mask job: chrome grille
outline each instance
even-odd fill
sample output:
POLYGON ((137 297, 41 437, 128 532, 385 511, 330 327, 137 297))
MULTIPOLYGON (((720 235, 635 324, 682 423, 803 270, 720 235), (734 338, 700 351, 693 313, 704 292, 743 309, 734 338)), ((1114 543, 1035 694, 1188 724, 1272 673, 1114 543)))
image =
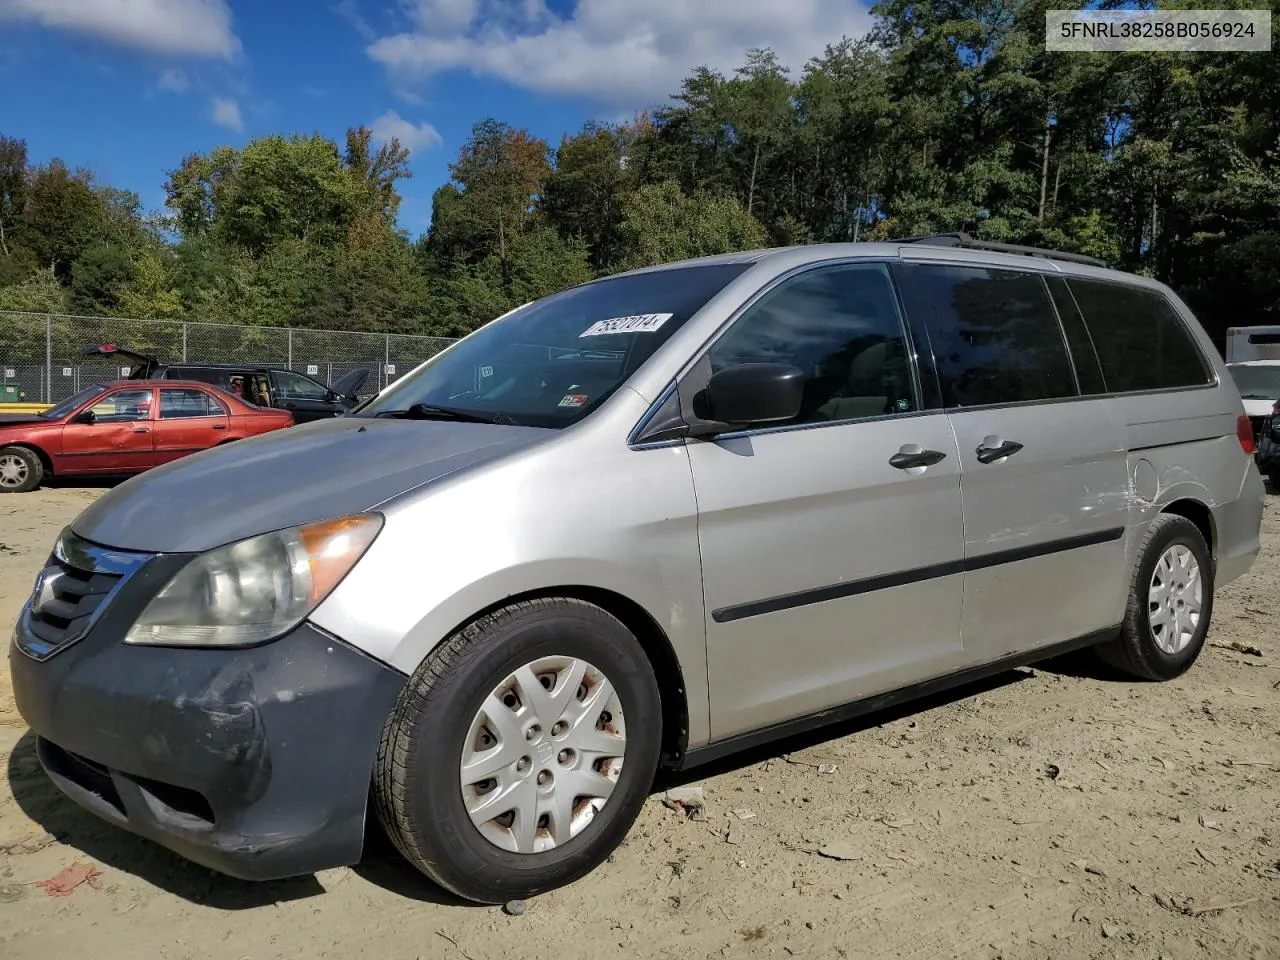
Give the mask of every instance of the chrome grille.
POLYGON ((22 613, 22 628, 17 631, 18 647, 35 659, 44 659, 82 638, 102 614, 110 600, 131 574, 150 558, 149 554, 112 550, 84 541, 67 530, 59 538, 45 567, 37 577, 35 588, 22 613))

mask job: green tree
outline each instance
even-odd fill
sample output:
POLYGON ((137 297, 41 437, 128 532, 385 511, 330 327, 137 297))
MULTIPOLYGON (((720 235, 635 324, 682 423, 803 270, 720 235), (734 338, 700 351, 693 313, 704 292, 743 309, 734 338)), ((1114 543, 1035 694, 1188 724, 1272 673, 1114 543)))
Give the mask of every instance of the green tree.
POLYGON ((598 270, 606 269, 613 261, 620 243, 621 199, 633 180, 628 174, 624 157, 622 135, 608 127, 590 124, 573 137, 565 136, 556 152, 554 169, 546 179, 542 195, 541 210, 564 238, 581 240, 586 245, 592 267, 598 270))
POLYGON ((0 287, 0 311, 15 311, 39 313, 64 313, 69 311, 69 296, 51 266, 37 271, 18 284, 0 287))
POLYGON ((643 186, 624 203, 624 218, 621 230, 625 253, 623 261, 629 267, 648 266, 700 256, 757 248, 765 244, 765 229, 735 199, 699 191, 690 196, 685 195, 675 182, 643 186))

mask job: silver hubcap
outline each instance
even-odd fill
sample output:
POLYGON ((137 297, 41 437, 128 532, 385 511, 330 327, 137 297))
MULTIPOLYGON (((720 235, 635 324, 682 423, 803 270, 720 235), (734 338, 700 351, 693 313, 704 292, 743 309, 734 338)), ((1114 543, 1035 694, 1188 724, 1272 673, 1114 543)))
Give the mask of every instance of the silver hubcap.
POLYGON ((1191 642, 1201 618, 1203 595, 1203 588, 1199 565, 1192 551, 1184 545, 1176 544, 1166 549, 1156 564, 1149 589, 1148 602, 1149 623, 1154 642, 1164 653, 1173 654, 1180 652, 1191 642))
POLYGON ((20 457, 11 454, 0 457, 0 486, 11 487, 17 487, 26 481, 29 469, 27 463, 20 457))
POLYGON ((625 723, 621 704, 612 685, 600 670, 583 660, 566 657, 546 657, 517 669, 492 690, 471 723, 461 757, 460 782, 465 808, 479 832, 494 845, 511 852, 536 853, 564 844, 584 830, 609 799, 621 773, 626 745, 625 723))

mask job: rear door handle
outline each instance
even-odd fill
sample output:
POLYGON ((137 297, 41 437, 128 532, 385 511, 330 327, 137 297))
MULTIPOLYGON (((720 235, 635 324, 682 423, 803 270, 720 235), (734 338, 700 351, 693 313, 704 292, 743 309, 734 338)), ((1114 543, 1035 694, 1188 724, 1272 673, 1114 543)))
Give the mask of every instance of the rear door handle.
POLYGON ((980 463, 987 464, 1010 456, 1023 449, 1023 445, 1015 441, 1006 440, 993 445, 989 442, 996 438, 988 438, 976 449, 976 458, 980 463))
POLYGON ((890 458, 888 462, 892 467, 903 470, 931 466, 939 462, 945 458, 946 454, 941 451, 924 449, 913 451, 901 450, 890 458))

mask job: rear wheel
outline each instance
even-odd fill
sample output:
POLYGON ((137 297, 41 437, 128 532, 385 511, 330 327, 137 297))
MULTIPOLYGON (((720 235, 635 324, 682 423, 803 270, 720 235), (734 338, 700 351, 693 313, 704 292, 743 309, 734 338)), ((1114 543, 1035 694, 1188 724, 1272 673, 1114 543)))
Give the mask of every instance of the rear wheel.
POLYGON ((44 476, 44 468, 39 456, 29 448, 17 446, 0 447, 0 493, 17 493, 30 491, 38 487, 44 476))
POLYGON ((662 733, 660 695, 651 664, 638 641, 623 624, 599 607, 578 600, 554 598, 521 602, 479 619, 438 646, 409 680, 385 728, 377 762, 375 792, 380 820, 400 852, 428 877, 459 896, 488 904, 529 897, 572 882, 590 872, 617 846, 638 815, 656 774, 662 733))
POLYGON ((1210 551, 1199 528, 1187 518, 1163 513, 1152 522, 1143 540, 1131 582, 1129 601, 1120 637, 1098 648, 1099 655, 1110 665, 1138 679, 1161 681, 1175 678, 1185 672, 1200 655, 1210 623, 1214 596, 1213 564, 1210 551))

